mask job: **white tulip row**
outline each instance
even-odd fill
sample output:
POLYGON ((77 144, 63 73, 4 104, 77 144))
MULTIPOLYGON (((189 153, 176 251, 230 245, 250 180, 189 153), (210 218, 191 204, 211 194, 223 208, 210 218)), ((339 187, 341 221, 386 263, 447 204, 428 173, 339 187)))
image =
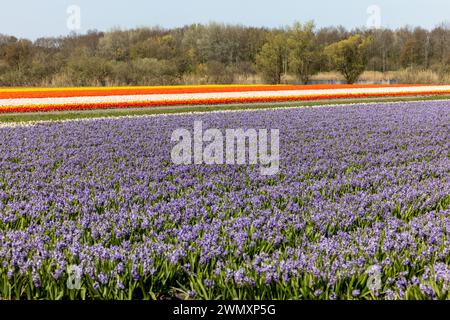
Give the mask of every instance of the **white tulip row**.
POLYGON ((372 95, 383 94, 383 95, 407 93, 415 94, 428 93, 440 93, 448 91, 450 95, 450 85, 437 85, 435 86, 415 86, 393 87, 367 88, 326 89, 312 90, 297 90, 234 92, 198 93, 172 94, 156 94, 134 95, 106 96, 90 96, 68 97, 46 98, 24 98, 2 99, 0 95, 0 107, 48 105, 85 104, 131 102, 140 102, 179 101, 181 105, 185 101, 212 99, 234 99, 269 98, 273 97, 290 98, 313 96, 353 95, 363 94, 372 95))

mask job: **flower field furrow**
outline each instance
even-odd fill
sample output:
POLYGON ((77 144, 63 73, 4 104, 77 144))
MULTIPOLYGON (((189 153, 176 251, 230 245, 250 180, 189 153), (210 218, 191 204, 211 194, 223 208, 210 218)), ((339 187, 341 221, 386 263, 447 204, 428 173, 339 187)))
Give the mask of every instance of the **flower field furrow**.
MULTIPOLYGON (((404 87, 406 85, 350 85, 341 84, 337 85, 214 85, 192 86, 135 87, 129 87, 69 88, 0 88, 0 99, 37 98, 77 97, 82 96, 106 96, 129 95, 164 94, 178 94, 201 93, 236 92, 270 91, 293 90, 308 90, 370 88, 404 87)), ((408 87, 421 86, 425 85, 408 85, 408 87)))
POLYGON ((218 113, 57 122, 0 127, 0 298, 69 299, 158 299, 162 298, 241 299, 383 299, 450 298, 450 101, 300 108, 229 113, 218 113), (171 133, 178 128, 192 128, 195 120, 202 120, 205 128, 278 128, 280 132, 280 172, 274 176, 262 176, 255 165, 174 165, 171 161, 171 133), (69 268, 74 266, 80 269, 80 290, 70 290, 67 286, 69 268), (373 291, 367 286, 373 274, 380 274, 380 287, 373 291))
POLYGON ((389 97, 419 95, 443 95, 450 94, 450 86, 351 86, 341 85, 326 89, 321 86, 222 86, 188 87, 184 88, 170 87, 165 88, 158 87, 143 89, 101 89, 96 88, 59 90, 55 89, 51 91, 39 91, 39 89, 26 89, 22 91, 0 92, 0 113, 46 111, 90 109, 137 107, 148 106, 179 106, 240 103, 299 101, 330 99, 381 97, 389 97), (19 95, 23 93, 22 97, 10 98, 10 93, 19 95), (44 96, 49 92, 56 95, 49 97, 44 96), (39 97, 42 92, 43 96, 39 97))
MULTIPOLYGON (((305 96, 265 97, 239 98, 205 99, 174 100, 148 101, 143 100, 139 101, 114 102, 66 104, 57 105, 59 104, 36 105, 0 106, 0 113, 21 113, 26 112, 49 111, 80 110, 100 109, 121 108, 153 107, 162 106, 183 106, 224 104, 243 103, 263 103, 278 102, 301 101, 315 101, 327 99, 356 98, 383 97, 387 95, 383 94, 368 94, 360 93, 358 94, 326 95, 305 96)), ((423 92, 422 95, 444 95, 450 93, 446 91, 441 92, 423 92)), ((399 93, 391 94, 388 96, 395 97, 408 96, 412 94, 404 91, 399 93)))

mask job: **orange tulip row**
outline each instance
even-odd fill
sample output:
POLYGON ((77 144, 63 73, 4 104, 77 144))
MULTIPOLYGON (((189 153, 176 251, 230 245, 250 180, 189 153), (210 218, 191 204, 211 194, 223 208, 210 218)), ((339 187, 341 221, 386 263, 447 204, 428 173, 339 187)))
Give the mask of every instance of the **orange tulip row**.
POLYGON ((294 96, 275 96, 266 97, 220 98, 197 99, 181 100, 170 100, 172 99, 153 101, 137 101, 93 103, 55 104, 30 105, 10 106, 0 106, 0 113, 18 113, 27 112, 50 111, 75 110, 101 109, 118 108, 131 108, 146 107, 169 106, 215 105, 221 104, 248 103, 264 103, 277 102, 302 101, 323 100, 349 98, 389 97, 399 96, 422 95, 437 95, 450 94, 449 90, 435 91, 425 91, 419 93, 407 91, 384 93, 354 93, 310 95, 294 96))
POLYGON ((212 93, 227 92, 248 92, 265 91, 300 90, 345 89, 368 88, 406 87, 420 86, 418 85, 352 85, 339 84, 335 85, 222 85, 200 86, 178 86, 156 87, 106 87, 76 88, 0 88, 0 99, 37 98, 52 98, 94 96, 108 96, 131 95, 166 94, 212 93))

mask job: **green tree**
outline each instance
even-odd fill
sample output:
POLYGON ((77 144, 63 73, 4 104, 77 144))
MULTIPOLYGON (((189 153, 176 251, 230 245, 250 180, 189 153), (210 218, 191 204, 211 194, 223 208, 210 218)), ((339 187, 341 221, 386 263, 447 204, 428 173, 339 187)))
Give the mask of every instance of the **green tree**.
POLYGON ((111 32, 106 34, 101 38, 99 39, 98 46, 98 50, 101 57, 109 60, 124 61, 129 60, 129 51, 130 45, 129 32, 117 30, 111 32))
POLYGON ((321 60, 321 47, 317 44, 317 40, 314 31, 315 26, 313 22, 309 22, 304 25, 297 23, 289 30, 289 36, 288 40, 289 50, 289 63, 290 69, 298 78, 302 83, 307 84, 311 76, 318 72, 321 60))
POLYGON ((261 51, 257 54, 256 59, 257 68, 261 73, 265 81, 272 84, 280 84, 282 75, 285 70, 284 66, 287 59, 287 44, 286 38, 284 33, 278 33, 276 34, 270 34, 268 40, 262 47, 261 51))
POLYGON ((335 69, 339 71, 346 79, 347 83, 352 84, 356 82, 361 74, 363 73, 367 65, 367 49, 372 41, 372 37, 364 37, 358 34, 346 39, 330 45, 326 47, 325 52, 329 57, 335 69))
POLYGON ((111 73, 111 67, 109 61, 100 57, 95 56, 91 56, 86 48, 82 47, 83 48, 77 48, 72 56, 69 60, 67 66, 69 75, 73 84, 78 86, 97 85, 105 86, 111 73))
POLYGON ((33 54, 33 50, 31 41, 27 40, 19 40, 18 42, 11 43, 4 48, 4 59, 9 66, 16 69, 20 71, 23 67, 27 66, 30 62, 33 54))

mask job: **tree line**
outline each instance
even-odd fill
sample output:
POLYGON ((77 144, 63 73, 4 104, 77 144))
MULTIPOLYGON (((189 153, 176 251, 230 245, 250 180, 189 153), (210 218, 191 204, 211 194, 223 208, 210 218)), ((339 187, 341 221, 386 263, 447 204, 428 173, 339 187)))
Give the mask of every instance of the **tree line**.
POLYGON ((332 71, 340 72, 348 83, 354 83, 365 70, 384 72, 403 70, 431 70, 439 74, 450 74, 450 25, 442 24, 431 30, 408 27, 396 29, 358 29, 348 30, 342 27, 317 28, 312 21, 302 24, 297 22, 289 27, 273 29, 211 23, 206 25, 194 24, 180 28, 166 29, 158 27, 127 30, 113 30, 108 32, 90 31, 85 34, 73 34, 63 37, 46 37, 33 41, 0 34, 0 86, 81 86, 130 85, 168 85, 198 83, 241 83, 253 78, 265 83, 282 83, 284 75, 292 75, 297 83, 308 83, 315 74, 332 71))

